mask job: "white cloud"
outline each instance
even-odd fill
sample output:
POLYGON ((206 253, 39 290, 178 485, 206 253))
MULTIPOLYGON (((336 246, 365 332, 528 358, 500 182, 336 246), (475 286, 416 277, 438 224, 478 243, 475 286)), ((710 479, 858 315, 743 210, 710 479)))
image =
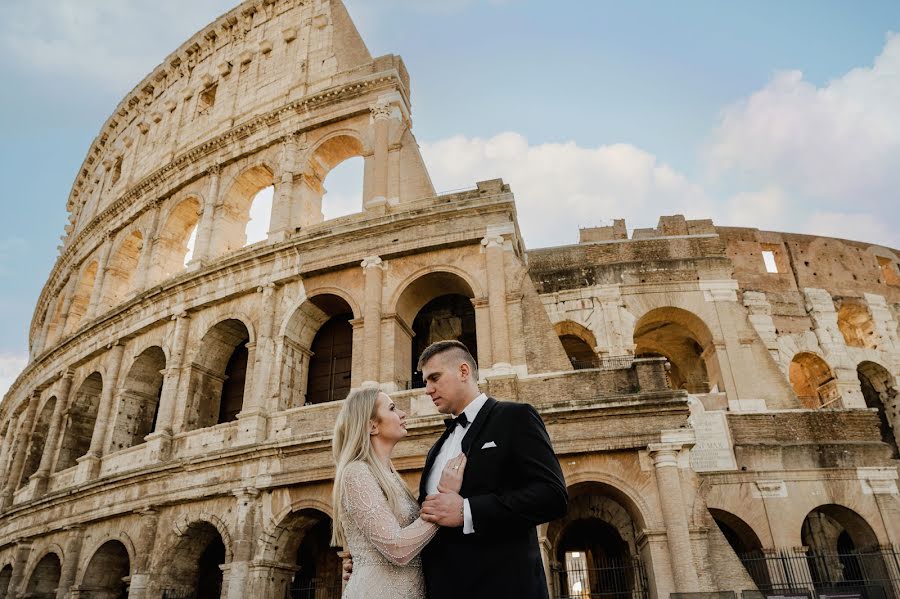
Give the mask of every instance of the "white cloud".
POLYGON ((848 205, 871 208, 896 203, 896 191, 900 186, 900 35, 890 34, 881 53, 870 67, 855 69, 819 88, 805 79, 800 71, 780 72, 762 89, 724 110, 707 149, 711 170, 718 178, 731 177, 750 185, 778 186, 816 201, 818 205, 841 211, 848 205))
POLYGON ((874 242, 878 240, 883 240, 894 247, 900 246, 900 240, 894 230, 896 227, 876 216, 868 213, 832 212, 819 212, 812 215, 803 227, 807 231, 813 234, 857 241, 874 242))
POLYGON ((27 355, 23 355, 7 353, 0 353, 0 398, 2 398, 12 384, 27 364, 28 360, 27 355))
POLYGON ((651 154, 631 145, 621 144, 584 148, 572 142, 530 145, 524 136, 513 132, 506 132, 489 139, 456 137, 422 145, 422 151, 436 188, 442 190, 460 188, 480 180, 502 178, 511 185, 516 197, 519 220, 528 247, 537 247, 577 242, 579 227, 600 225, 613 218, 626 218, 630 227, 655 226, 659 215, 680 213, 692 218, 708 218, 715 210, 715 204, 702 188, 651 154))

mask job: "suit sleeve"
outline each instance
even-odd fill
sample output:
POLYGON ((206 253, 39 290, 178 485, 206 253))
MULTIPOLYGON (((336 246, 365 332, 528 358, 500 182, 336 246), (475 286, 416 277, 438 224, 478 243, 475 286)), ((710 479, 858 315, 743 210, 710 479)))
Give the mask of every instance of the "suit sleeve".
POLYGON ((516 474, 510 478, 512 484, 501 492, 468 497, 476 535, 492 535, 512 530, 529 528, 562 517, 567 512, 568 496, 560 465, 543 422, 536 410, 529 404, 519 404, 510 414, 510 424, 513 462, 510 466, 516 474))

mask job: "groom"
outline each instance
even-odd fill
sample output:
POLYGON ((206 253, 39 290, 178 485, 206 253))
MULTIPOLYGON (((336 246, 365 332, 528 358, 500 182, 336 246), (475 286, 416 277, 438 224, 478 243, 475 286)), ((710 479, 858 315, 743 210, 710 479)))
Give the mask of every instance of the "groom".
POLYGON ((443 527, 422 553, 428 599, 493 599, 504 597, 523 599, 547 599, 547 586, 535 526, 565 515, 568 497, 560 466, 541 418, 530 404, 497 401, 481 393, 477 385, 478 375, 476 362, 464 344, 457 341, 440 341, 429 346, 421 355, 418 366, 426 383, 426 390, 439 412, 452 415, 446 431, 428 453, 420 485, 422 518, 443 527), (437 487, 444 465, 462 451, 468 457, 460 493, 438 493, 437 487))

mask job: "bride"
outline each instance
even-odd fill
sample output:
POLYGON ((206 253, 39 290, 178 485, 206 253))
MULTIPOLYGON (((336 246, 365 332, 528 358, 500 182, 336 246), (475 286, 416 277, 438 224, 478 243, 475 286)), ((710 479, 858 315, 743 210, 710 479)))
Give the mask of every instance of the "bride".
MULTIPOLYGON (((423 521, 419 516, 420 509, 413 495, 392 465, 390 458, 394 447, 406 434, 406 416, 387 395, 376 388, 364 388, 352 392, 345 400, 336 422, 333 440, 333 453, 336 465, 333 499, 334 520, 332 546, 341 546, 353 556, 353 573, 343 593, 343 599, 425 599, 424 581, 419 553, 436 534, 440 526, 423 521)), ((459 492, 465 467, 465 455, 461 454, 448 462, 443 473, 437 490, 459 492)))

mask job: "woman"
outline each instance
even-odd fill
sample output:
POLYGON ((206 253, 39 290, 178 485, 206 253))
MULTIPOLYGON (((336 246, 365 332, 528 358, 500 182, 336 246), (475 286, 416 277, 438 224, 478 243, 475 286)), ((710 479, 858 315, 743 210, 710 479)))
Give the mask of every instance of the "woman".
MULTIPOLYGON (((419 553, 438 531, 438 525, 423 521, 419 516, 420 509, 413 495, 394 469, 390 459, 394 446, 407 435, 404 413, 398 409, 387 395, 376 388, 366 388, 352 392, 347 398, 337 418, 333 440, 333 453, 336 464, 336 471, 333 495, 334 517, 332 545, 342 547, 353 556, 353 573, 343 595, 344 599, 369 598, 376 599, 425 599, 424 581, 419 553)), ((459 492, 465 467, 465 455, 461 454, 448 462, 442 474, 439 491, 459 492)))

